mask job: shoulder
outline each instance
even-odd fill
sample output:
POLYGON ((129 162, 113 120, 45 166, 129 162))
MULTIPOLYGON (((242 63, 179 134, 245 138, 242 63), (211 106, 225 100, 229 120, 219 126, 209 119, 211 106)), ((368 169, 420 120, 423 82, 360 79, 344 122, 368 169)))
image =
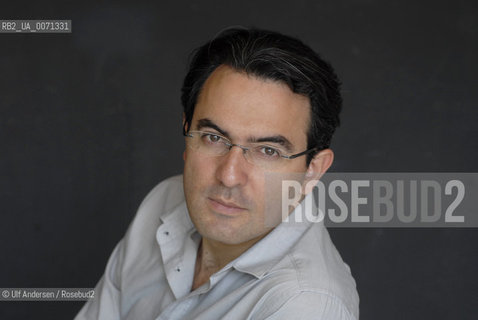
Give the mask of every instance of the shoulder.
MULTIPOLYGON (((281 315, 277 319, 288 318, 285 314, 289 315, 298 314, 303 315, 303 319, 358 319, 359 299, 355 282, 352 276, 348 265, 344 263, 332 242, 326 229, 322 226, 317 225, 308 230, 296 245, 291 248, 287 253, 272 269, 266 278, 268 291, 264 298, 269 301, 273 300, 274 310, 267 311, 281 315), (308 314, 324 314, 320 317, 309 317, 308 314), (332 314, 339 315, 332 318, 332 314)), ((270 306, 271 302, 263 301, 270 306)), ((292 319, 301 319, 300 316, 292 319)))
POLYGON ((310 320, 314 319, 339 320, 358 320, 358 313, 354 314, 345 304, 341 299, 327 291, 313 290, 299 290, 292 295, 271 314, 264 318, 269 320, 278 319, 295 319, 310 320))
POLYGON ((317 270, 313 271, 309 269, 309 276, 305 277, 298 270, 284 270, 268 276, 269 278, 262 285, 262 295, 257 303, 253 313, 255 319, 325 319, 329 320, 340 319, 354 320, 358 319, 359 314, 358 305, 358 295, 354 285, 346 286, 339 285, 335 282, 337 280, 332 277, 327 280, 322 277, 323 280, 314 280, 314 275, 317 275, 317 270))

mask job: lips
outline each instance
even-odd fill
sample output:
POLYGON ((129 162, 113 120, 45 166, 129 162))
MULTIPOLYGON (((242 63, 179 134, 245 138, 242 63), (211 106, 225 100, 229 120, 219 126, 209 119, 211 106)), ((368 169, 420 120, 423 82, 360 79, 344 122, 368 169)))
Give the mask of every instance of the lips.
POLYGON ((230 202, 219 199, 213 198, 208 198, 209 205, 211 206, 214 211, 222 214, 229 215, 236 215, 248 209, 242 207, 238 205, 233 202, 230 202))

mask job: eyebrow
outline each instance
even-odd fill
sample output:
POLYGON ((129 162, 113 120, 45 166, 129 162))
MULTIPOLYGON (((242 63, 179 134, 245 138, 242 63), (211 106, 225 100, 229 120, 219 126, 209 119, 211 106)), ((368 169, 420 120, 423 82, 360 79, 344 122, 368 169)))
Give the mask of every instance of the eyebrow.
POLYGON ((204 128, 209 128, 213 129, 217 131, 222 135, 226 137, 229 137, 228 132, 222 129, 211 120, 207 118, 202 119, 198 120, 197 129, 198 130, 200 130, 204 128))
MULTIPOLYGON (((292 143, 288 139, 281 135, 272 135, 274 136, 261 137, 255 138, 257 137, 252 137, 248 139, 248 142, 257 143, 267 142, 272 143, 278 144, 285 148, 287 152, 293 152, 292 143)), ((205 128, 210 128, 215 130, 225 137, 230 138, 228 132, 221 128, 210 119, 206 118, 198 120, 197 131, 205 128)))

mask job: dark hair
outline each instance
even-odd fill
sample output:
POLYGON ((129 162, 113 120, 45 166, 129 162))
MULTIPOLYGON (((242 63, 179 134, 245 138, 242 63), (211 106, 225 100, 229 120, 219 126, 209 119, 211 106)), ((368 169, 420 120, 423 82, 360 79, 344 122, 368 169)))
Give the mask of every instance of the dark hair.
MULTIPOLYGON (((340 83, 331 65, 320 58, 316 52, 299 40, 276 32, 257 29, 244 29, 232 28, 222 32, 215 38, 196 49, 190 63, 188 72, 183 83, 181 99, 184 110, 185 120, 183 131, 190 127, 197 99, 205 81, 219 65, 226 65, 242 72, 262 78, 280 81, 288 85, 293 92, 309 97, 311 106, 310 121, 307 137, 308 150, 314 148, 318 150, 329 148, 333 133, 340 122, 339 117, 342 104, 342 99, 340 93, 340 83)), ((308 155, 307 166, 314 155, 314 153, 308 155)))

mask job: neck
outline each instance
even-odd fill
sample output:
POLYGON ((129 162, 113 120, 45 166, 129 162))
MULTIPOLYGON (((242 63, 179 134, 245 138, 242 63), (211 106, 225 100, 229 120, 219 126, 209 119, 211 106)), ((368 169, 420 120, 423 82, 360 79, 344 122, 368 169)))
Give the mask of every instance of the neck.
POLYGON ((230 262, 238 257, 263 237, 259 237, 243 243, 231 245, 216 241, 207 238, 203 238, 199 247, 196 261, 194 279, 192 289, 193 290, 197 288, 209 280, 210 276, 220 270, 230 262))
POLYGON ((221 269, 230 262, 240 256, 244 252, 252 246, 259 239, 254 239, 247 242, 235 245, 226 244, 209 239, 203 238, 201 247, 199 249, 201 253, 202 258, 200 262, 203 265, 207 267, 216 267, 217 271, 221 269))

